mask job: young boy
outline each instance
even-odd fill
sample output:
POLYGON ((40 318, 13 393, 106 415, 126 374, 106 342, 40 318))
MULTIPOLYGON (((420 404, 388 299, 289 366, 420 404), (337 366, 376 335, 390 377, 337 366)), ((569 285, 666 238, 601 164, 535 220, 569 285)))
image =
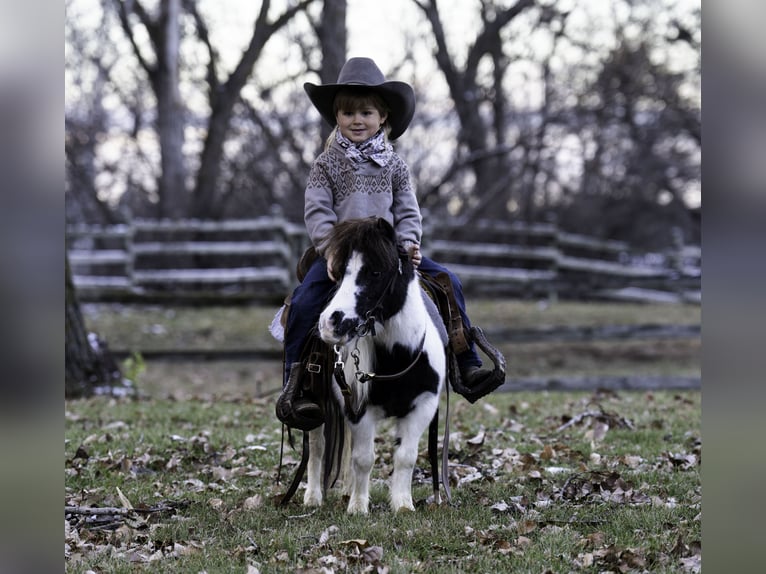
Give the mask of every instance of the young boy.
MULTIPOLYGON (((285 383, 288 382, 293 365, 299 361, 301 349, 309 332, 315 325, 337 278, 332 277, 332 264, 324 259, 327 237, 335 224, 348 219, 375 216, 384 218, 394 227, 399 244, 422 274, 433 276, 442 273, 448 274, 466 333, 471 326, 465 310, 465 303, 459 279, 447 269, 421 254, 422 217, 410 179, 409 168, 388 141, 398 139, 407 128, 415 111, 415 94, 409 83, 388 80, 370 58, 351 58, 344 65, 335 84, 318 85, 306 83, 304 88, 313 104, 327 122, 334 127, 323 152, 313 163, 306 188, 304 218, 309 236, 318 256, 292 295, 285 333, 285 383)), ((470 340, 467 349, 456 355, 463 384, 471 389, 486 384, 489 393, 503 382, 505 374, 481 368, 482 362, 470 340)))

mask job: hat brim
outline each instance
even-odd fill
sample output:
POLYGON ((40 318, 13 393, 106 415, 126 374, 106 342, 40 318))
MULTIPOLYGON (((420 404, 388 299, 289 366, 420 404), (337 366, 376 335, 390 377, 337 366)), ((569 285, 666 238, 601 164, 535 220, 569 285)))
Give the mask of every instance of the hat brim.
POLYGON ((306 82, 304 88, 310 100, 323 118, 331 126, 336 126, 336 120, 334 110, 334 102, 337 92, 343 88, 357 88, 377 92, 386 102, 390 108, 388 122, 391 127, 389 138, 394 141, 407 129, 414 115, 415 107, 415 98, 413 89, 409 84, 397 81, 388 81, 378 85, 356 84, 351 83, 345 84, 328 84, 318 85, 306 82))

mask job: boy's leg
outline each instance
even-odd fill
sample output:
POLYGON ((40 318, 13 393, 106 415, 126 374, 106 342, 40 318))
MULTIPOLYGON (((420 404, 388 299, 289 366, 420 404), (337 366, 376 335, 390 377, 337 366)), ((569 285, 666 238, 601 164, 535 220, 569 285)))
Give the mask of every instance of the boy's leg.
POLYGON ((312 430, 323 423, 323 413, 321 407, 314 401, 304 396, 299 398, 299 364, 301 351, 309 333, 316 323, 333 284, 326 272, 326 261, 320 257, 312 264, 301 283, 295 290, 292 296, 285 329, 284 352, 283 390, 276 403, 276 415, 282 422, 305 431, 312 430))
MULTIPOLYGON (((501 374, 491 369, 483 369, 481 359, 478 354, 472 337, 466 336, 470 347, 465 351, 456 356, 463 384, 470 389, 478 391, 469 400, 473 402, 482 396, 498 387, 504 380, 504 367, 501 374)), ((453 292, 464 326, 466 335, 471 332, 471 324, 467 315, 465 301, 462 289, 462 284, 457 276, 448 269, 424 256, 418 270, 433 277, 442 272, 447 273, 451 280, 453 292)))
MULTIPOLYGON (((465 301, 462 289, 462 285, 458 277, 447 268, 435 262, 429 258, 423 256, 419 269, 420 272, 433 276, 443 272, 449 275, 452 285, 453 291, 458 308, 466 333, 470 332, 471 326, 470 320, 467 315, 465 301)), ((473 341, 468 338, 469 348, 465 351, 456 356, 461 373, 473 368, 478 368, 482 366, 482 362, 477 352, 473 341)))
POLYGON ((329 278, 326 271, 326 260, 320 256, 313 263, 306 274, 302 283, 297 286, 292 296, 285 331, 284 347, 285 361, 285 375, 284 382, 286 382, 289 375, 290 366, 300 360, 300 354, 308 334, 315 326, 329 294, 335 284, 329 278))

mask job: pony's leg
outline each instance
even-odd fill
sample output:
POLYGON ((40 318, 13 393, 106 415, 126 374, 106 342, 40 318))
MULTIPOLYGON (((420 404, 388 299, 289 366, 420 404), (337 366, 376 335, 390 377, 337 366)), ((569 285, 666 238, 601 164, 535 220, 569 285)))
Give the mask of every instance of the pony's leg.
POLYGON ((325 443, 323 430, 324 424, 316 429, 309 431, 309 459, 307 467, 307 486, 304 496, 304 505, 309 506, 321 506, 323 497, 322 486, 322 471, 325 443))
POLYGON ((353 437, 350 424, 345 420, 344 427, 344 434, 345 432, 343 451, 341 457, 341 469, 342 491, 343 495, 350 498, 353 492, 353 474, 351 461, 352 455, 352 447, 353 437))
POLYGON ((412 476, 418 453, 418 446, 420 438, 432 420, 435 410, 438 405, 435 399, 422 402, 407 416, 397 421, 397 445, 394 451, 393 461, 394 467, 390 489, 390 506, 393 511, 414 510, 412 498, 412 476))
POLYGON ((350 497, 347 510, 348 514, 367 514, 369 509, 369 480, 374 458, 374 440, 375 422, 368 416, 362 417, 358 424, 351 426, 352 441, 351 462, 351 486, 350 497))

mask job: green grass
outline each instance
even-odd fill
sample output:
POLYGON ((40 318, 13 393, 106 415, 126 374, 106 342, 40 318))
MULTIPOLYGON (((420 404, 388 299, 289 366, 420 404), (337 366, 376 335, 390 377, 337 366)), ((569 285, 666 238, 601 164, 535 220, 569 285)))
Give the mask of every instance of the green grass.
POLYGON ((432 507, 426 501, 430 491, 424 447, 413 486, 417 512, 394 515, 388 510, 386 481, 390 470, 391 433, 385 427, 378 443, 369 516, 348 516, 337 488, 330 491, 325 506, 313 512, 300 506, 301 491, 287 508, 274 507, 273 500, 284 491, 299 454, 288 450, 288 472, 282 485, 276 483, 281 431, 273 415, 273 399, 194 397, 182 400, 97 398, 67 402, 65 460, 67 506, 122 506, 120 491, 133 506, 164 507, 166 512, 129 516, 101 530, 78 514, 69 517, 67 572, 246 572, 249 564, 263 572, 321 571, 458 572, 679 571, 699 558, 700 522, 700 393, 499 393, 472 405, 452 395, 451 475, 453 506, 432 507), (603 432, 593 416, 559 430, 568 420, 586 412, 601 412, 612 427, 603 432), (618 429, 620 420, 631 426, 618 429))
MULTIPOLYGON (((79 507, 132 507, 156 510, 95 518, 68 514, 66 571, 190 573, 301 572, 673 572, 698 571, 700 560, 701 485, 700 392, 501 393, 471 405, 453 393, 451 404, 450 480, 453 505, 429 506, 430 486, 424 439, 413 484, 416 512, 393 515, 387 508, 387 482, 391 469, 392 430, 385 424, 377 442, 369 516, 348 516, 338 488, 330 491, 323 507, 309 512, 301 506, 302 488, 287 508, 275 507, 274 500, 285 491, 301 453, 287 449, 282 483, 277 485, 281 433, 274 414, 275 396, 266 392, 280 384, 280 362, 246 361, 180 362, 148 361, 138 379, 139 399, 102 397, 66 402, 65 505, 79 507)), ((87 326, 106 338, 112 348, 132 350, 187 348, 220 349, 279 348, 266 331, 275 309, 258 307, 184 308, 90 305, 84 307, 87 326)), ((699 338, 690 340, 559 342, 500 345, 508 360, 508 377, 620 374, 699 375, 699 338)), ((700 324, 700 308, 695 306, 518 302, 470 300, 469 311, 475 325, 529 328, 559 325, 700 324)))

